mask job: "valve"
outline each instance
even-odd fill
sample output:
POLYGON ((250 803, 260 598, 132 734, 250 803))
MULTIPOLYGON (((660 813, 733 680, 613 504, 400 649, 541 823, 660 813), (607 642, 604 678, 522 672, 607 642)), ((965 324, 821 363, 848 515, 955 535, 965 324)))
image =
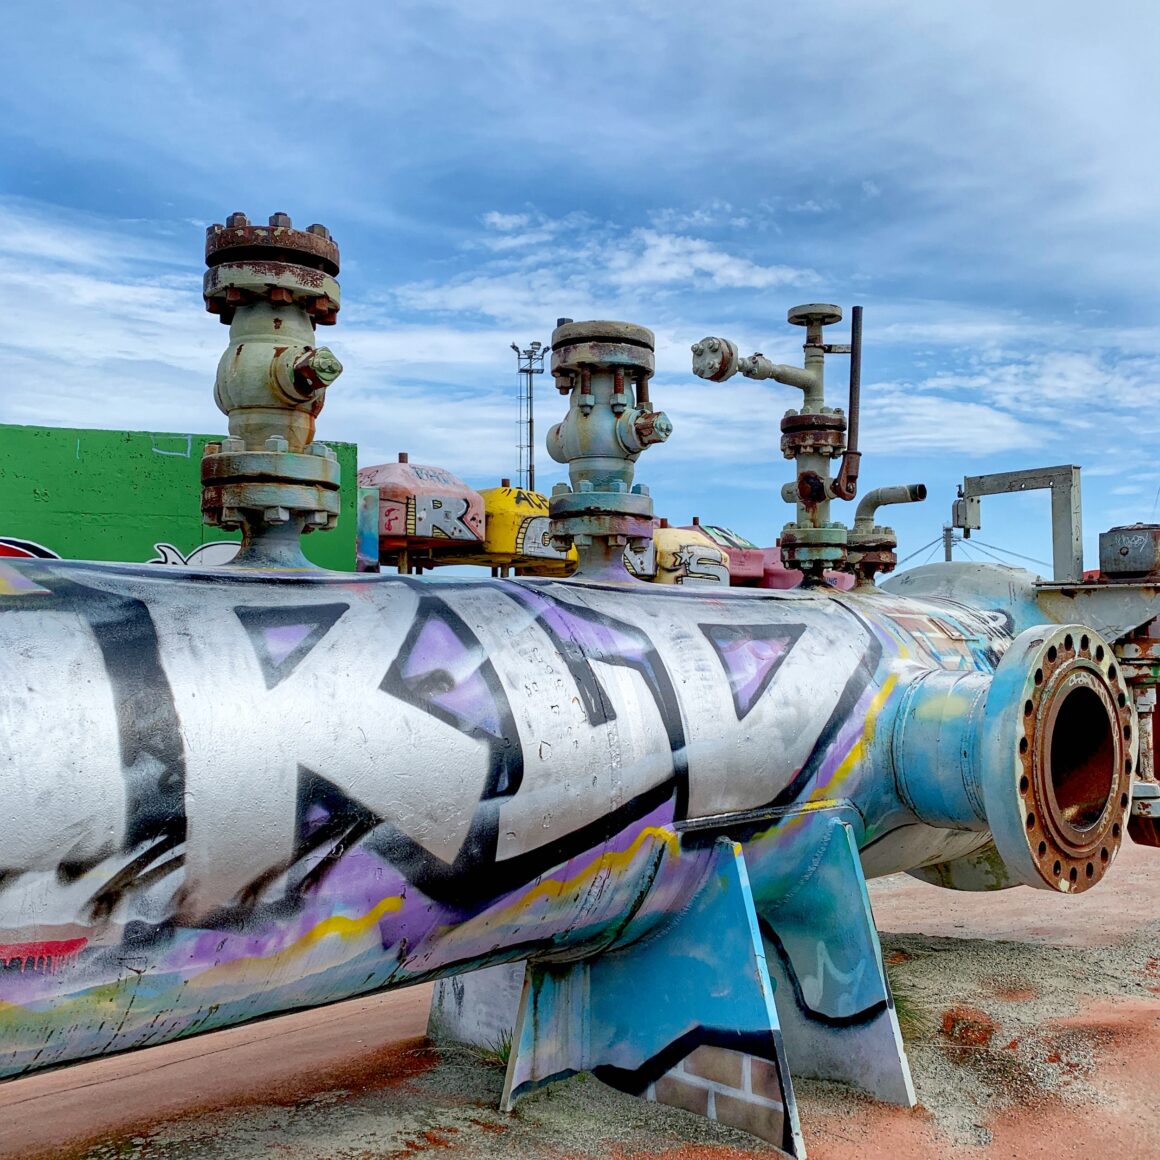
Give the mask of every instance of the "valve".
POLYGON ((316 345, 315 327, 334 324, 339 307, 339 251, 325 226, 314 224, 304 230, 294 229, 288 214, 274 213, 266 226, 251 224, 244 214, 236 213, 207 229, 204 295, 207 310, 230 326, 230 342, 219 363, 214 400, 229 420, 229 437, 208 445, 202 462, 202 510, 206 524, 242 531, 243 543, 235 564, 306 566, 298 542, 299 533, 333 527, 339 514, 339 468, 333 450, 315 441, 315 422, 324 405, 326 391, 343 369, 331 350, 316 345))
POLYGON ((707 337, 692 346, 694 375, 712 382, 723 382, 737 373, 757 381, 771 379, 803 390, 802 408, 788 410, 781 423, 781 451, 786 458, 796 460, 797 482, 781 491, 784 499, 796 504, 796 520, 786 525, 779 538, 784 566, 801 570, 809 581, 818 581, 826 570, 842 568, 847 556, 847 528, 830 518, 830 499, 853 499, 857 489, 859 453, 857 449, 860 379, 861 307, 854 306, 850 344, 831 344, 823 341, 823 327, 842 321, 841 307, 818 302, 795 307, 788 311, 787 322, 806 328, 803 368, 774 363, 760 352, 742 358, 735 343, 718 336, 707 337), (824 356, 841 353, 851 355, 849 414, 824 404, 824 356), (830 462, 841 458, 838 475, 830 475, 830 462))
POLYGON ((551 372, 561 393, 570 397, 566 418, 549 430, 546 443, 552 459, 568 465, 570 482, 555 485, 549 505, 553 542, 560 551, 575 545, 579 555, 578 575, 631 580, 622 560, 625 548, 643 553, 652 534, 653 505, 646 486, 634 483, 635 461, 645 449, 668 440, 673 426, 666 414, 652 408, 647 385, 654 368, 654 335, 649 329, 623 322, 562 320, 553 333, 551 372))

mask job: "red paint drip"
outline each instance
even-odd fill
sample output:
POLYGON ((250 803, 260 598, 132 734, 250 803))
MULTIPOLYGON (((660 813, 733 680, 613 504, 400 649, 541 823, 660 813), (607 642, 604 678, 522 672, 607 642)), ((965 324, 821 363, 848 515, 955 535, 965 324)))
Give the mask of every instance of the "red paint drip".
POLYGON ((19 964, 22 973, 27 969, 55 974, 58 969, 72 964, 87 944, 87 937, 72 938, 74 939, 6 944, 0 944, 0 966, 9 967, 19 964))

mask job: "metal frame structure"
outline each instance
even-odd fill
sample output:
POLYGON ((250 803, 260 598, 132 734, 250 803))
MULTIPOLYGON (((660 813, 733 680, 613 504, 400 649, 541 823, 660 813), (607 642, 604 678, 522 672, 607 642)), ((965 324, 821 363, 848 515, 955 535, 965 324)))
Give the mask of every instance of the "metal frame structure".
POLYGON ((952 505, 952 527, 962 530, 967 539, 971 530, 981 529, 980 496, 1044 489, 1051 490, 1052 518, 1053 579, 1056 583, 1079 582, 1083 580, 1083 557, 1080 468, 1073 464, 965 477, 957 498, 952 505))

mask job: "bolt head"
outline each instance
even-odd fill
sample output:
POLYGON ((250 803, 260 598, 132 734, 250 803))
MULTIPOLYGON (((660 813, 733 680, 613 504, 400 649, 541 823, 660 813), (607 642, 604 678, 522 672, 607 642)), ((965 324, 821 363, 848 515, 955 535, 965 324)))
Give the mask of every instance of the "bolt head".
POLYGON ((307 227, 307 232, 327 239, 331 237, 330 233, 327 227, 321 224, 315 223, 307 227))
POLYGON ((265 441, 265 449, 270 452, 281 453, 289 452, 289 444, 286 438, 281 436, 270 436, 265 441))
POLYGON ((264 509, 263 515, 266 522, 272 524, 281 524, 289 521, 290 515, 288 509, 278 506, 264 509))
POLYGON ((290 216, 283 212, 277 212, 269 216, 268 224, 272 227, 289 228, 293 227, 290 216))
POLYGON ((561 496, 571 493, 571 487, 566 482, 557 482, 552 489, 552 496, 561 496))
POLYGON ((240 212, 236 212, 229 215, 226 220, 226 228, 241 228, 248 227, 250 223, 246 214, 240 212))

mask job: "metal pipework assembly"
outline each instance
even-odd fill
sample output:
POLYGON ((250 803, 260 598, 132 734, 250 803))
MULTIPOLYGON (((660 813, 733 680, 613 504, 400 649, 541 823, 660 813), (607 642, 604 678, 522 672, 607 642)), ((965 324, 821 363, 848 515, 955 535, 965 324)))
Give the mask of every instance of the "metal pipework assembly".
POLYGON ((634 483, 635 462, 645 448, 667 441, 673 426, 666 415, 651 408, 647 383, 654 371, 654 334, 646 328, 623 322, 560 320, 552 336, 551 372, 562 395, 570 396, 566 418, 548 431, 546 446, 552 459, 569 467, 570 484, 558 483, 553 489, 549 507, 553 543, 564 552, 574 544, 579 552, 579 576, 632 580, 622 560, 626 545, 639 554, 652 536, 653 505, 646 485, 634 483))
POLYGON ((924 484, 908 484, 873 489, 860 501, 856 510, 854 526, 848 533, 846 569, 856 575, 859 584, 872 584, 876 575, 893 572, 897 565, 897 538, 893 528, 876 524, 875 516, 879 507, 892 504, 919 502, 926 498, 927 490, 924 484))
POLYGON ((343 366, 328 348, 316 346, 315 326, 334 324, 339 307, 339 252, 326 227, 314 224, 304 231, 294 229, 288 214, 275 213, 267 226, 252 225, 243 213, 207 228, 204 297, 207 309, 230 327, 229 345, 218 364, 214 395, 218 408, 229 417, 229 438, 208 445, 202 463, 202 512, 206 524, 242 531, 243 543, 234 565, 308 567, 299 545, 300 533, 333 527, 338 518, 340 473, 334 451, 314 439, 316 419, 324 404, 326 390, 340 374, 343 366))
POLYGON ((783 456, 796 461, 796 481, 782 489, 782 498, 796 505, 796 520, 786 525, 780 536, 783 564, 802 570, 807 579, 818 579, 827 569, 841 569, 847 557, 847 528, 829 518, 831 498, 850 500, 856 495, 860 455, 858 447, 862 307, 854 306, 850 344, 831 344, 823 341, 823 328, 843 319, 840 306, 815 303, 790 308, 787 321, 806 328, 803 368, 773 363, 760 353, 741 359, 734 343, 711 336, 692 346, 694 374, 718 383, 738 372, 754 380, 772 379, 803 390, 803 404, 800 410, 788 410, 781 423, 783 456), (824 361, 826 353, 850 354, 849 419, 841 408, 830 408, 824 402, 824 361), (830 477, 831 462, 839 457, 842 461, 837 476, 830 477))
POLYGON ((1007 649, 992 675, 977 671, 932 671, 911 684, 898 705, 891 748, 899 794, 922 823, 938 827, 989 829, 1010 881, 1065 892, 1084 891, 1102 878, 1119 850, 1130 805, 1134 763, 1138 748, 1136 712, 1112 646, 1084 625, 1040 625, 1024 630, 1007 649))

